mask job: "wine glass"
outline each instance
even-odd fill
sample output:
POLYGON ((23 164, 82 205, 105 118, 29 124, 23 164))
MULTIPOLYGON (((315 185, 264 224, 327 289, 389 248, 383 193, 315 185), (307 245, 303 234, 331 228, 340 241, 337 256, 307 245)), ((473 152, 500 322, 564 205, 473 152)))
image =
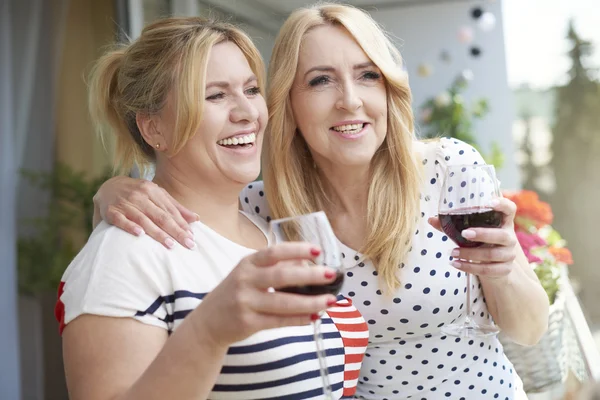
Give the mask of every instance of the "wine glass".
MULTIPOLYGON (((444 182, 440 196, 438 210, 441 227, 445 234, 461 248, 469 248, 485 246, 490 246, 480 242, 468 240, 461 235, 462 230, 477 227, 496 228, 501 226, 503 221, 503 214, 489 206, 493 200, 501 196, 493 165, 481 164, 449 166, 446 171, 444 182)), ((441 331, 449 335, 463 337, 485 337, 495 335, 500 331, 495 325, 477 323, 471 319, 471 277, 469 273, 465 273, 467 282, 466 293, 467 297, 466 316, 462 323, 456 323, 443 326, 441 331)))
MULTIPOLYGON (((338 294, 344 281, 344 275, 342 269, 341 254, 338 248, 337 241, 330 224, 324 212, 318 212, 309 214, 270 221, 271 230, 277 242, 288 241, 304 241, 318 246, 321 250, 320 255, 315 259, 315 263, 307 263, 307 265, 323 265, 336 271, 336 278, 331 284, 287 287, 277 290, 285 292, 306 295, 338 294)), ((329 380, 323 341, 321 333, 321 318, 313 322, 315 343, 317 348, 317 356, 326 399, 333 399, 331 387, 329 380)))

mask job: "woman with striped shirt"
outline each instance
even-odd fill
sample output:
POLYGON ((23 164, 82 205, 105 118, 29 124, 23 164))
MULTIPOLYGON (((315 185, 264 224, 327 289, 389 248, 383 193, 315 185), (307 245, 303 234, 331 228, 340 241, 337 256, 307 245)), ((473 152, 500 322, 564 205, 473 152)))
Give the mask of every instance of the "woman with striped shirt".
POLYGON ((91 76, 90 107, 92 118, 105 134, 114 134, 118 167, 126 171, 133 165, 156 165, 155 183, 198 216, 189 228, 194 240, 185 241, 185 247, 173 242, 159 243, 147 236, 134 236, 103 222, 98 225, 82 250, 67 269, 60 285, 56 313, 62 335, 67 383, 71 399, 240 399, 321 399, 323 391, 310 322, 321 316, 329 375, 335 400, 353 394, 368 338, 367 324, 349 300, 331 295, 305 296, 281 292, 276 289, 300 285, 323 285, 335 280, 335 272, 325 267, 306 268, 304 263, 317 257, 321 250, 306 243, 273 243, 263 219, 238 210, 238 196, 243 187, 258 177, 262 142, 268 114, 261 90, 264 83, 263 65, 257 49, 243 32, 228 24, 196 18, 170 18, 149 25, 135 42, 105 54, 97 63, 91 76))

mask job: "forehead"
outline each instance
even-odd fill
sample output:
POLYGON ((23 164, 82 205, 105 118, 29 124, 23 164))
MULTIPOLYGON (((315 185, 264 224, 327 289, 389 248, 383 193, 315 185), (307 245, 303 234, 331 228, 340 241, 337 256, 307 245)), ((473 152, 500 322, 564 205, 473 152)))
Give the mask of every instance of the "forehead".
POLYGON ((208 59, 207 68, 207 80, 217 80, 230 79, 234 77, 246 79, 248 75, 253 73, 245 56, 238 46, 234 43, 229 41, 223 41, 213 46, 208 59))
POLYGON ((348 64, 353 65, 370 61, 369 57, 366 54, 350 33, 344 28, 340 26, 324 25, 315 28, 306 33, 303 39, 299 54, 298 70, 305 70, 316 65, 343 65, 348 64))

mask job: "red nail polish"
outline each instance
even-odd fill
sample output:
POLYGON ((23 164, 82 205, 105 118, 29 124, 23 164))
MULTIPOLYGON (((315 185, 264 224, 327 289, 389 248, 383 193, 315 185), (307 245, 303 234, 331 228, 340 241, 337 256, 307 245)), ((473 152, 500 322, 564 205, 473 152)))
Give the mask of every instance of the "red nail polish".
POLYGON ((325 278, 330 279, 334 278, 336 275, 336 273, 332 271, 326 271, 325 274, 325 278))
POLYGON ((318 249, 313 248, 312 250, 311 248, 311 255, 315 256, 315 257, 320 255, 321 253, 322 252, 318 249))
POLYGON ((333 300, 329 300, 327 303, 327 306, 331 306, 337 303, 337 299, 331 299, 333 300))
POLYGON ((319 319, 320 318, 318 314, 312 314, 310 318, 313 322, 319 319))

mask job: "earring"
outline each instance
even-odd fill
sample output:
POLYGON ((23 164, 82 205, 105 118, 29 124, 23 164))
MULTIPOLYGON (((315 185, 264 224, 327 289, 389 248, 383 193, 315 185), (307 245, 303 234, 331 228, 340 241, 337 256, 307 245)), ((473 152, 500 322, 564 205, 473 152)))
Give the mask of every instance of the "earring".
POLYGON ((156 143, 155 147, 156 149, 160 149, 160 143, 156 143))

